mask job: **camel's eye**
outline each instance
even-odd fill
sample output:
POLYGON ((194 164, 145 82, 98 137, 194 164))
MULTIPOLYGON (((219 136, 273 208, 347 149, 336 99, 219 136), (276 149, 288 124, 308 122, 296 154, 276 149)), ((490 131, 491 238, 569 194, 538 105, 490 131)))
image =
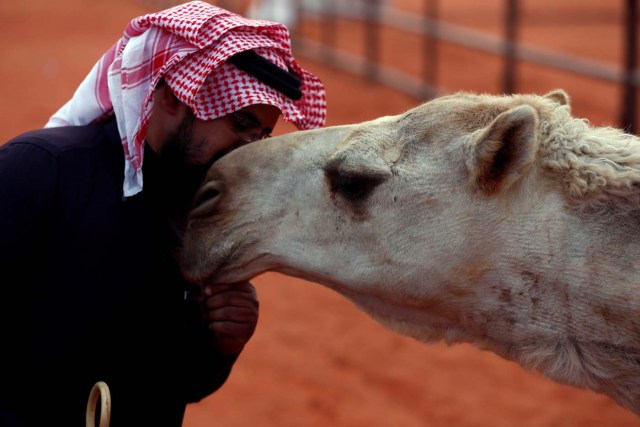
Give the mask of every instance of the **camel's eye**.
POLYGON ((325 176, 332 198, 345 200, 361 206, 366 199, 370 196, 376 187, 393 176, 389 168, 373 149, 351 149, 338 151, 331 156, 323 168, 325 176))
POLYGON ((358 201, 366 199, 371 194, 375 187, 383 181, 379 177, 364 175, 352 174, 347 174, 336 171, 331 172, 327 170, 327 175, 329 180, 331 192, 351 201, 358 201))

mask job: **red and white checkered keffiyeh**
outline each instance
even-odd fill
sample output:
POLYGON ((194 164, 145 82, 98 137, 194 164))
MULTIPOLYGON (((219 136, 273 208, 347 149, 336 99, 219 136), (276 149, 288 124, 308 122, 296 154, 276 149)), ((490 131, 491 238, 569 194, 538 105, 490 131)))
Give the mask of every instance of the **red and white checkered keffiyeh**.
POLYGON ((273 22, 249 19, 201 1, 192 1, 166 10, 137 17, 128 24, 123 37, 102 56, 68 102, 50 118, 45 127, 49 127, 95 123, 115 114, 125 153, 124 196, 131 196, 142 190, 142 166, 144 141, 153 104, 153 94, 157 83, 163 78, 178 98, 192 109, 198 120, 213 120, 253 104, 269 104, 279 108, 285 120, 296 124, 299 129, 309 129, 323 126, 326 118, 326 102, 324 86, 317 77, 300 67, 292 55, 289 32, 284 25, 273 22), (301 81, 302 99, 293 100, 254 77, 225 61, 235 54, 250 48, 285 70, 291 70, 301 81))

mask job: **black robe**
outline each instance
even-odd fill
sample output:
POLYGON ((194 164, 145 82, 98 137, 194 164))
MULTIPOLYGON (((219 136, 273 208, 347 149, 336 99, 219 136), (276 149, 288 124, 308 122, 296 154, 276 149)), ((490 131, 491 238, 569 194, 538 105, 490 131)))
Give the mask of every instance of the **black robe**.
POLYGON ((215 352, 213 335, 203 322, 195 297, 198 292, 181 278, 175 258, 191 195, 178 198, 164 192, 154 168, 158 161, 150 150, 145 150, 144 191, 132 197, 123 198, 124 155, 114 118, 104 124, 44 129, 23 134, 0 147, 0 320, 2 364, 0 382, 0 426, 84 426, 85 409, 90 390, 96 381, 105 381, 112 391, 112 426, 180 426, 187 403, 198 401, 219 388, 225 382, 237 356, 227 357, 215 352))

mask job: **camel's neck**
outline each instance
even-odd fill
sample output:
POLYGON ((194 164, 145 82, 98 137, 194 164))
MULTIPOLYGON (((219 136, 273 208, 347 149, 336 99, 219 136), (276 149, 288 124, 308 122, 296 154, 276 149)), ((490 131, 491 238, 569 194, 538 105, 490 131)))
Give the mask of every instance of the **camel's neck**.
POLYGON ((495 260, 494 269, 489 270, 480 283, 490 301, 484 301, 479 307, 489 308, 480 315, 488 320, 486 334, 514 341, 524 338, 551 336, 563 336, 578 340, 595 340, 640 348, 640 237, 640 228, 622 222, 616 223, 578 221, 569 214, 558 212, 547 212, 516 220, 510 228, 514 234, 504 239, 503 252, 495 260))
MULTIPOLYGON (((478 332, 517 340, 518 336, 532 337, 538 334, 562 335, 580 340, 598 339, 609 342, 640 347, 640 192, 635 188, 640 188, 640 139, 611 128, 593 128, 561 111, 567 117, 557 117, 543 124, 540 168, 531 173, 540 175, 526 183, 523 192, 530 203, 515 214, 498 207, 495 211, 504 217, 496 236, 490 234, 485 243, 491 247, 490 268, 484 273, 478 288, 482 290, 477 317, 486 320, 486 331, 478 332)), ((471 325, 482 323, 475 319, 471 325)))
POLYGON ((507 246, 492 269, 479 281, 477 292, 484 295, 482 303, 463 318, 471 320, 460 328, 467 333, 465 339, 527 367, 541 372, 557 381, 605 393, 640 414, 640 366, 637 359, 640 349, 640 230, 624 222, 618 223, 587 222, 561 217, 558 221, 520 222, 520 229, 507 246))

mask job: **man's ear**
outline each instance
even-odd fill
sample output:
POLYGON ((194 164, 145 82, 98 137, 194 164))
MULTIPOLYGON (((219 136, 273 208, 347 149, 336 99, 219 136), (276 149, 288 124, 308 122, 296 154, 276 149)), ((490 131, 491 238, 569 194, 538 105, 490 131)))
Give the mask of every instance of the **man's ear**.
POLYGON ((175 95, 168 85, 164 81, 160 81, 156 87, 156 92, 154 98, 154 108, 156 107, 161 110, 163 114, 174 116, 183 114, 186 107, 175 95))
POLYGON ((177 98, 166 83, 161 81, 156 87, 153 97, 153 103, 151 115, 149 119, 145 141, 156 153, 160 153, 166 140, 167 135, 172 134, 180 125, 186 114, 188 107, 177 98))

